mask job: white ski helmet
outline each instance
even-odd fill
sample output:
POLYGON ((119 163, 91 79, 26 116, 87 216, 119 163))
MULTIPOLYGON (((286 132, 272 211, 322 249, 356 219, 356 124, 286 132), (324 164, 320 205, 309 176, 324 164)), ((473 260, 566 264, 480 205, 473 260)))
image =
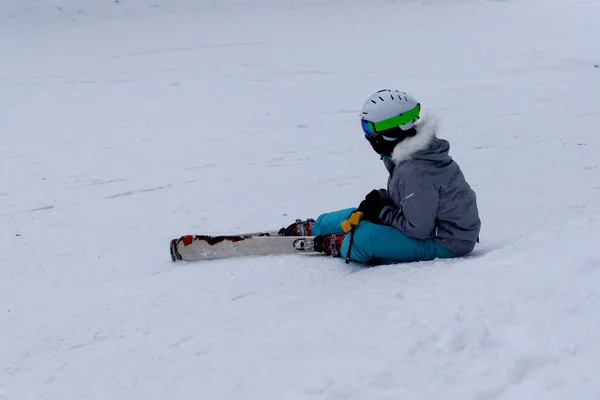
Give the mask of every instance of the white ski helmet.
POLYGON ((361 118, 370 122, 377 123, 394 118, 399 116, 406 115, 407 119, 398 118, 399 122, 405 122, 396 126, 403 130, 407 130, 413 127, 415 121, 419 118, 420 110, 420 105, 413 97, 406 93, 397 90, 383 89, 370 96, 363 106, 361 114, 361 118))
POLYGON ((391 155, 396 145, 407 138, 416 135, 417 131, 414 124, 419 119, 420 113, 420 105, 416 100, 406 93, 396 90, 385 89, 377 92, 370 96, 363 106, 361 114, 361 125, 366 138, 376 152, 382 156, 391 155))

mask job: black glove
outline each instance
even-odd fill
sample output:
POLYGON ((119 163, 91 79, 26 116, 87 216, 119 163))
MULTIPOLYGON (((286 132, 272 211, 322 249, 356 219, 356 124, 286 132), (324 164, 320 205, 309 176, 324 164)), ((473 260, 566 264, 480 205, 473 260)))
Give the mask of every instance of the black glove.
POLYGON ((381 211, 386 205, 380 198, 380 194, 378 190, 373 190, 367 194, 365 198, 358 207, 358 211, 361 211, 363 214, 362 220, 369 221, 375 223, 380 223, 379 216, 381 211))

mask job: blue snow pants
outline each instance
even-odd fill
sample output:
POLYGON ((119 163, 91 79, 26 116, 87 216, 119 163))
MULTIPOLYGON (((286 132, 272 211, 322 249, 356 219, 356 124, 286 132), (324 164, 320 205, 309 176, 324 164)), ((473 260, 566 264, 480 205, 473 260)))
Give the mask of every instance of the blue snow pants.
MULTIPOLYGON (((457 256, 442 246, 438 244, 431 238, 424 240, 419 240, 408 237, 399 230, 390 226, 376 224, 366 221, 362 221, 356 226, 351 253, 351 260, 361 263, 368 263, 376 261, 389 262, 408 262, 432 260, 436 258, 453 258, 457 256)), ((314 224, 312 234, 316 236, 343 232, 341 222, 349 218, 355 208, 350 208, 319 215, 314 224)), ((341 251, 342 258, 347 256, 350 239, 349 233, 342 242, 341 251)))

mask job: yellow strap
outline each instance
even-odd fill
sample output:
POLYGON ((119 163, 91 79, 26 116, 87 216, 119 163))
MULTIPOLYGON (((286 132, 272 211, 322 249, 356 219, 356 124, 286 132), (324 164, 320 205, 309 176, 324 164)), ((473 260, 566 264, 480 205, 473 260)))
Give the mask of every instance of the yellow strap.
POLYGON ((343 220, 341 224, 342 230, 346 233, 350 232, 352 229, 352 225, 351 225, 349 220, 343 220))
POLYGON ((356 211, 352 213, 349 219, 351 225, 358 225, 363 216, 363 212, 357 211, 356 211))
POLYGON ((354 211, 351 215, 348 220, 346 220, 342 221, 341 226, 344 232, 347 233, 351 231, 354 226, 358 225, 363 216, 363 213, 359 211, 354 211))

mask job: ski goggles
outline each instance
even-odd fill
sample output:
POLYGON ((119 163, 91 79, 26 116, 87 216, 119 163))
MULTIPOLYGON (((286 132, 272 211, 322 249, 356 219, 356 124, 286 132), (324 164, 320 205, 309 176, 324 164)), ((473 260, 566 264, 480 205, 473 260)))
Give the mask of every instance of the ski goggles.
POLYGON ((374 137, 380 132, 412 122, 418 118, 420 113, 420 104, 417 104, 417 106, 410 110, 406 112, 396 116, 377 122, 372 122, 365 119, 361 119, 361 126, 363 131, 368 138, 374 137))

